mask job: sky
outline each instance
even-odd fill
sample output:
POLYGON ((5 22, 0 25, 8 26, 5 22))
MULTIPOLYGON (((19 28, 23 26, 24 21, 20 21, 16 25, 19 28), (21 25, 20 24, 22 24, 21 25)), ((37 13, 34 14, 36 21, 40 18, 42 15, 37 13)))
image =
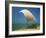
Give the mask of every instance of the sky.
POLYGON ((27 22, 27 21, 24 16, 20 11, 24 9, 26 9, 32 12, 33 15, 35 16, 36 20, 34 20, 38 22, 36 23, 40 23, 40 8, 36 8, 28 7, 12 7, 12 23, 15 24, 26 24, 27 22))

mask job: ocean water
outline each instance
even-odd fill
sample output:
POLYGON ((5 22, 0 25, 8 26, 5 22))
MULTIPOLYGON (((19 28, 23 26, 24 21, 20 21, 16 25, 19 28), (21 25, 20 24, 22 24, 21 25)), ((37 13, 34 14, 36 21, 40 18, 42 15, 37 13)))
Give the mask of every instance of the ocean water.
POLYGON ((37 29, 38 26, 40 26, 40 24, 12 24, 12 31, 20 30, 29 29, 37 29))

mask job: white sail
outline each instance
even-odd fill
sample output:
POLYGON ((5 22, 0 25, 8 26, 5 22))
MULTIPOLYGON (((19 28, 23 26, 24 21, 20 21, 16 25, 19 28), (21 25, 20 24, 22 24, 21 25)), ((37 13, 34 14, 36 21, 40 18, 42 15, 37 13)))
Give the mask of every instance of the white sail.
POLYGON ((22 12, 27 19, 30 20, 36 20, 36 19, 32 13, 32 12, 26 9, 19 11, 22 12))

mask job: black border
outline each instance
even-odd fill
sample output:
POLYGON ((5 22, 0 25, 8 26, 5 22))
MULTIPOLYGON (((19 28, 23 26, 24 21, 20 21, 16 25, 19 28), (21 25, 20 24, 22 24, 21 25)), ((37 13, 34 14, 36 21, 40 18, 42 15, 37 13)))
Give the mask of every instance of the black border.
POLYGON ((19 1, 5 1, 5 37, 7 38, 8 37, 19 37, 30 36, 36 36, 45 35, 45 3, 37 2, 31 2, 19 1), (34 4, 39 5, 43 5, 43 33, 32 34, 28 34, 18 35, 9 35, 11 36, 7 35, 9 34, 9 28, 8 24, 9 20, 9 9, 8 11, 9 7, 9 3, 14 3, 12 4, 18 3, 29 4, 34 4))

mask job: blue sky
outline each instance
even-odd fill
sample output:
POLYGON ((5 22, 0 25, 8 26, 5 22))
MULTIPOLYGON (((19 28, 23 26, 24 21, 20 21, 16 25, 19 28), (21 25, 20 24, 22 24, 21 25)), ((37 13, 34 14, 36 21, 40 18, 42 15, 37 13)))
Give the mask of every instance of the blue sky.
POLYGON ((32 12, 32 13, 35 17, 37 21, 37 23, 40 23, 40 8, 36 8, 28 7, 12 7, 12 23, 15 24, 23 24, 27 23, 27 21, 22 13, 18 13, 22 10, 25 9, 27 9, 32 12))

